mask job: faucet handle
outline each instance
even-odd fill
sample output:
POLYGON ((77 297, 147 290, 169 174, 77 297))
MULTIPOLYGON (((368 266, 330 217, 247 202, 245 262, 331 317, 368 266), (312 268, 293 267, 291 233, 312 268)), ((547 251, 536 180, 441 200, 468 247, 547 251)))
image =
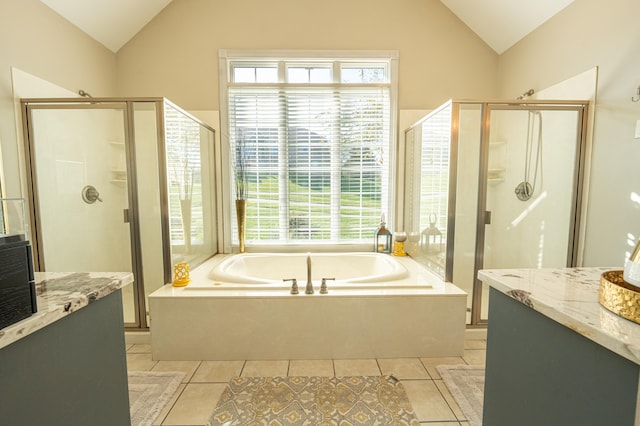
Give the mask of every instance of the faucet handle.
POLYGON ((320 294, 326 294, 328 293, 326 281, 328 280, 332 280, 335 281, 335 278, 322 278, 321 283, 320 294))
POLYGON ((292 278, 288 279, 283 279, 283 282, 292 281, 292 285, 290 293, 294 295, 299 294, 298 284, 297 283, 297 279, 295 278, 292 278))

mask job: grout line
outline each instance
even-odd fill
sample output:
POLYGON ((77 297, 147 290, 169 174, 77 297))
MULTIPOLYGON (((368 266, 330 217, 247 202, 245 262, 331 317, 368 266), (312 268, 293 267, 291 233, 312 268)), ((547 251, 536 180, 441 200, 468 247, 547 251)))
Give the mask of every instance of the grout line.
POLYGON ((333 377, 336 377, 335 363, 335 359, 331 359, 332 366, 333 372, 333 377))
POLYGON ((246 367, 247 360, 244 360, 243 363, 242 368, 241 366, 240 372, 238 377, 242 377, 242 375, 244 371, 245 365, 246 367))
MULTIPOLYGON (((171 405, 170 409, 166 412, 165 416, 162 418, 160 422, 155 422, 151 424, 162 425, 169 415, 182 395, 182 393, 186 390, 187 384, 185 383, 181 383, 181 385, 183 384, 184 385, 182 389, 183 390, 177 390, 178 394, 177 396, 171 405)), ((158 420, 158 418, 155 419, 158 420)))
MULTIPOLYGON (((464 420, 459 418, 456 412, 451 405, 448 400, 440 389, 440 387, 436 385, 434 380, 434 386, 435 384, 436 388, 451 411, 458 422, 463 421, 468 421, 468 419, 464 418, 464 420)), ((455 400, 455 399, 446 385, 443 379, 438 380, 443 383, 441 384, 448 389, 453 401, 458 405, 459 410, 462 415, 464 415, 461 408, 459 406, 455 400)))

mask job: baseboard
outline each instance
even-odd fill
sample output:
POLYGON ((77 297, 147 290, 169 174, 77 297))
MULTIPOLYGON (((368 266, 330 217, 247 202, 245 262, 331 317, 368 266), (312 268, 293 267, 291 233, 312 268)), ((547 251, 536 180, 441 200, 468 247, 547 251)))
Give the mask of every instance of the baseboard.
POLYGON ((150 331, 125 331, 125 340, 126 344, 151 344, 150 335, 150 331))
POLYGON ((487 328, 467 328, 465 331, 465 340, 486 340, 487 338, 487 328))

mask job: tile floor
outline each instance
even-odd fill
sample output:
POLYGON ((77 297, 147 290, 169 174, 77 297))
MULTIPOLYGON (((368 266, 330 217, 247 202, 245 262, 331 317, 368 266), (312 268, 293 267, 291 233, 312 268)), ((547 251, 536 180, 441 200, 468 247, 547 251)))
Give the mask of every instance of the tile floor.
POLYGON ((484 365, 486 353, 486 340, 466 340, 463 357, 338 360, 219 361, 152 361, 149 345, 141 344, 128 345, 127 350, 128 369, 132 371, 180 371, 185 373, 185 378, 173 397, 158 417, 154 425, 173 425, 188 426, 205 425, 229 379, 235 376, 295 376, 299 375, 318 376, 376 375, 391 374, 400 379, 411 402, 421 425, 438 426, 457 426, 469 424, 444 384, 435 367, 441 364, 453 364, 484 365))

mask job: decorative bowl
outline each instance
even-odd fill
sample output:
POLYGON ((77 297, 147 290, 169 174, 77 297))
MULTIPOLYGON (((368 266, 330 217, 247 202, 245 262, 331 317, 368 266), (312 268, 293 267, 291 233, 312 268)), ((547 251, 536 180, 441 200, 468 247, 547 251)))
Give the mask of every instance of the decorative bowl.
POLYGON ((607 309, 624 318, 640 324, 640 288, 625 281, 623 275, 623 270, 614 270, 605 272, 601 276, 599 294, 599 303, 607 309))

